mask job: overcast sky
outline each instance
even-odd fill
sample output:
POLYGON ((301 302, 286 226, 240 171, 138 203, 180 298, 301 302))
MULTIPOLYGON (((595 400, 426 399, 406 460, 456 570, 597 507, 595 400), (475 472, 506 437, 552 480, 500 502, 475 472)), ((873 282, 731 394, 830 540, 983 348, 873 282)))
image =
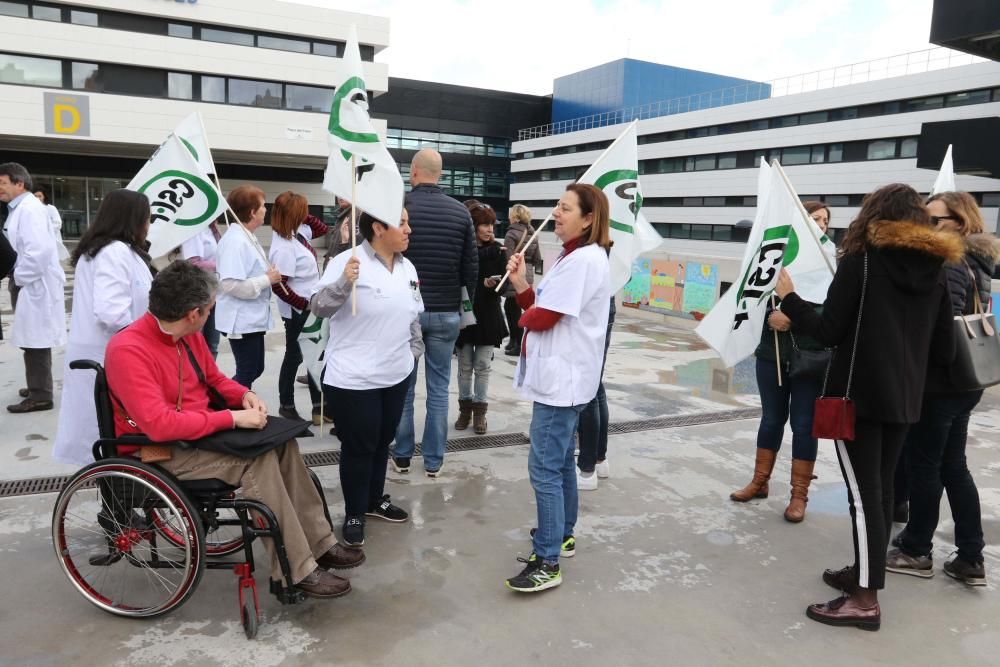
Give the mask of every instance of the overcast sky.
POLYGON ((553 78, 623 57, 628 57, 763 81, 932 47, 928 41, 933 0, 423 0, 294 0, 302 3, 390 17, 390 46, 375 58, 388 64, 392 76, 537 94, 551 94, 553 78))

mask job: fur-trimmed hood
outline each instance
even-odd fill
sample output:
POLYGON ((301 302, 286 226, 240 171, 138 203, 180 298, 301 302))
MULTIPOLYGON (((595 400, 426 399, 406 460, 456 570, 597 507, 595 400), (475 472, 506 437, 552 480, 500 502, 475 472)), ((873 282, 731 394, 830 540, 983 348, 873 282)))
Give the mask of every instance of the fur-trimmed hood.
POLYGON ((995 269, 996 264, 1000 261, 1000 240, 992 234, 986 233, 978 233, 964 238, 967 253, 970 258, 982 266, 984 272, 988 275, 992 275, 995 269))
POLYGON ((961 237, 952 232, 938 231, 929 226, 907 221, 876 221, 869 226, 867 235, 869 246, 879 251, 884 258, 890 279, 902 290, 914 292, 923 292, 931 289, 942 276, 941 270, 944 263, 959 262, 965 253, 965 246, 961 237))

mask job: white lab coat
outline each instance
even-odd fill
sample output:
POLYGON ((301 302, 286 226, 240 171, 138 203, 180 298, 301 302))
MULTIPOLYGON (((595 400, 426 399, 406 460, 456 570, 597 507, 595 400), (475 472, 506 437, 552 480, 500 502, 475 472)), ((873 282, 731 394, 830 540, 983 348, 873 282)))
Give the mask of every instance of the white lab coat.
POLYGON ((44 205, 28 192, 10 212, 5 228, 9 241, 18 255, 13 274, 15 284, 21 288, 17 301, 10 341, 12 345, 22 348, 43 349, 64 345, 66 341, 64 290, 66 278, 59 261, 57 246, 44 205))
POLYGON ((60 462, 84 465, 92 462, 91 446, 99 437, 93 393, 95 373, 89 370, 70 370, 69 363, 74 360, 89 359, 103 364, 106 346, 112 335, 142 316, 147 310, 152 277, 146 262, 122 241, 115 241, 100 250, 94 259, 81 258, 76 269, 69 337, 65 358, 61 405, 53 455, 60 462))
POLYGON ((51 230, 56 240, 59 260, 64 261, 70 258, 70 254, 63 241, 61 234, 62 220, 57 208, 49 203, 46 208, 51 230))

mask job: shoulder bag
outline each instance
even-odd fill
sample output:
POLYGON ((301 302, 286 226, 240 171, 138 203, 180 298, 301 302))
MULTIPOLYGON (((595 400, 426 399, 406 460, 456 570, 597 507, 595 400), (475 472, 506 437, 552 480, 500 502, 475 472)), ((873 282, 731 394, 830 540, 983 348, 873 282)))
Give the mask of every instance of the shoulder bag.
POLYGON ((792 351, 790 355, 788 374, 790 378, 799 379, 809 379, 814 380, 822 377, 831 360, 832 351, 828 349, 820 350, 803 350, 799 348, 792 332, 788 330, 792 346, 792 351))
POLYGON ((812 434, 813 438, 820 438, 838 440, 855 440, 856 407, 850 396, 858 342, 868 279, 868 256, 865 252, 863 281, 858 311, 856 329, 851 354, 847 385, 844 397, 827 397, 826 393, 830 370, 835 355, 831 355, 825 373, 820 397, 815 400, 812 434))
POLYGON ((960 391, 971 391, 980 390, 1000 383, 1000 343, 994 314, 984 312, 975 275, 971 268, 965 264, 971 280, 974 307, 971 314, 958 315, 954 317, 956 354, 949 370, 949 375, 952 385, 960 391))

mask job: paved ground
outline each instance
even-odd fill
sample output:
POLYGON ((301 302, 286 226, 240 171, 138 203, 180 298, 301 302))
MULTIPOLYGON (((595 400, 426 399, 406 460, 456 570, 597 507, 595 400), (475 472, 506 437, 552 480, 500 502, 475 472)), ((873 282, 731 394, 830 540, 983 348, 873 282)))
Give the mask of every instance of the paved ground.
MULTIPOLYGON (((745 505, 731 504, 726 495, 749 478, 757 423, 755 419, 611 436, 612 477, 596 491, 582 493, 577 556, 564 562, 564 586, 534 597, 506 592, 501 582, 520 568, 514 557, 527 554, 534 512, 524 446, 449 454, 443 478, 432 480, 419 474, 391 475, 387 491, 413 515, 406 525, 369 524, 366 564, 351 574, 354 591, 344 599, 282 607, 262 589, 263 622, 258 640, 247 642, 237 621, 235 578, 223 572, 207 572, 193 598, 176 612, 155 620, 131 621, 105 615, 77 594, 59 571, 48 534, 54 494, 0 499, 0 563, 7 585, 0 608, 0 663, 22 665, 108 664, 117 665, 503 665, 530 662, 553 665, 772 664, 832 663, 839 657, 859 665, 992 664, 1000 644, 1000 607, 994 586, 969 590, 940 573, 928 581, 891 574, 883 596, 884 626, 878 634, 821 626, 804 618, 804 606, 836 595, 818 579, 822 568, 846 564, 852 556, 846 496, 830 443, 822 443, 807 520, 799 526, 782 521, 790 461, 780 457, 770 498, 745 505)), ((758 401, 745 364, 731 374, 687 331, 625 317, 615 331, 606 377, 613 421, 753 406, 758 401)), ((49 459, 55 412, 26 416, 0 415, 0 480, 73 472, 49 459)), ((980 485, 987 543, 1000 544, 1000 458, 995 449, 1000 418, 1000 391, 991 391, 973 417, 968 459, 980 485)), ((529 413, 509 389, 512 361, 502 356, 496 359, 490 415, 491 431, 526 431, 529 413)), ((0 402, 13 402, 22 370, 17 352, 0 344, 0 402)), ((336 466, 318 468, 335 518, 343 513, 336 466)), ((938 568, 951 550, 951 521, 941 523, 935 559, 938 568)), ((268 368, 277 369, 282 337, 269 335, 268 368)), ((989 574, 1000 572, 1000 550, 991 545, 985 555, 989 574)), ((307 450, 333 449, 337 442, 328 436, 305 441, 307 450)), ((258 389, 273 404, 277 390, 269 376, 258 389)), ((224 342, 220 365, 231 370, 232 359, 224 342)), ((300 408, 307 406, 304 387, 299 392, 300 408)))

